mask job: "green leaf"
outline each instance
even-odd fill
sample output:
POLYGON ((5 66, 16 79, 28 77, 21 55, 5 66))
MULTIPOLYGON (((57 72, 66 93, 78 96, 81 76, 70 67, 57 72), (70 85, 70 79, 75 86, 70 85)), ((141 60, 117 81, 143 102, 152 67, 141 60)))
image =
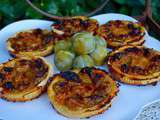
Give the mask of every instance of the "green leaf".
POLYGON ((0 0, 0 10, 5 16, 14 17, 15 17, 13 11, 14 13, 14 10, 12 4, 11 5, 10 0, 0 0))
POLYGON ((126 4, 128 0, 112 0, 115 2, 122 5, 126 4))
POLYGON ((119 4, 124 6, 125 5, 131 6, 131 7, 144 6, 145 0, 112 0, 115 2, 119 4))
POLYGON ((137 7, 135 8, 137 9, 133 8, 132 9, 131 15, 134 16, 142 15, 142 14, 144 10, 145 9, 141 7, 137 7))
POLYGON ((144 6, 145 4, 145 0, 139 0, 142 5, 144 6))
POLYGON ((129 15, 130 13, 130 8, 126 6, 122 6, 119 11, 120 13, 129 15))
POLYGON ((10 17, 5 16, 4 18, 3 16, 3 24, 6 25, 11 23, 15 21, 16 20, 10 17))
POLYGON ((2 13, 0 11, 0 26, 2 22, 2 13))
POLYGON ((85 13, 85 10, 79 6, 76 6, 76 8, 71 10, 71 14, 74 15, 81 15, 85 13))
POLYGON ((45 0, 43 3, 42 1, 40 5, 41 7, 42 8, 48 12, 52 14, 57 14, 59 9, 56 3, 52 0, 45 0))
POLYGON ((132 7, 136 9, 138 7, 143 7, 144 5, 142 0, 127 0, 126 4, 131 7, 132 7))
POLYGON ((155 7, 160 7, 160 1, 158 0, 152 0, 152 6, 155 7))
POLYGON ((96 8, 99 4, 103 4, 98 0, 86 0, 86 4, 91 8, 93 9, 96 8))
POLYGON ((72 11, 76 11, 77 1, 75 0, 67 0, 65 3, 64 7, 66 11, 67 16, 68 15, 72 15, 71 12, 72 11))
POLYGON ((151 10, 155 11, 153 12, 153 16, 154 20, 157 20, 155 21, 160 22, 160 16, 159 9, 154 8, 151 10))
POLYGON ((15 17, 18 19, 24 16, 25 14, 26 8, 30 6, 25 2, 27 1, 23 0, 19 1, 21 0, 17 1, 18 0, 12 0, 12 5, 14 8, 14 12, 13 12, 15 17), (13 3, 17 2, 16 3, 16 4, 13 3))
POLYGON ((160 41, 160 36, 154 32, 153 31, 149 31, 149 35, 153 36, 160 41))
POLYGON ((106 13, 113 13, 118 11, 117 7, 116 6, 113 2, 109 1, 111 2, 107 2, 109 3, 104 7, 103 12, 106 13))
POLYGON ((38 19, 43 18, 43 16, 32 8, 30 7, 29 6, 26 10, 25 16, 29 18, 34 18, 38 19))
POLYGON ((157 20, 155 21, 160 22, 160 11, 159 13, 160 5, 159 6, 160 2, 159 0, 154 0, 152 3, 152 13, 154 20, 157 20))

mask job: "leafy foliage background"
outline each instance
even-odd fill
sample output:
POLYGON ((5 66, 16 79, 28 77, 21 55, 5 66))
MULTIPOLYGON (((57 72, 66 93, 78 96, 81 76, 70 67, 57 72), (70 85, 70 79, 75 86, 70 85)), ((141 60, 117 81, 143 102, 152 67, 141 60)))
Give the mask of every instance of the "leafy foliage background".
MULTIPOLYGON (((96 8, 98 5, 103 4, 103 1, 105 0, 32 0, 34 3, 36 5, 42 9, 49 12, 50 13, 61 16, 70 15, 77 15, 84 14, 96 8)), ((38 19, 48 19, 43 16, 32 9, 25 1, 26 0, 0 0, 0 28, 12 22, 17 21, 23 19, 29 18, 38 19)), ((108 13, 112 12, 117 13, 121 13, 129 15, 134 16, 142 14, 142 13, 144 9, 144 1, 146 0, 110 0, 106 7, 99 13, 96 14, 104 13, 108 13)), ((153 17, 159 24, 160 22, 160 0, 152 0, 152 5, 153 17)))

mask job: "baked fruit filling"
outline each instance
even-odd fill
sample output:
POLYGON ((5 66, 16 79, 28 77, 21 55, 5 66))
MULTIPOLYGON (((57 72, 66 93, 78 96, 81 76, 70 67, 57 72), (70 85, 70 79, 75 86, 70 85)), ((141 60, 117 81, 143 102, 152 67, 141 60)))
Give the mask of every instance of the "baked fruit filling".
POLYGON ((44 61, 41 60, 43 59, 34 59, 30 60, 24 59, 18 59, 15 61, 9 61, 9 66, 8 63, 4 64, 4 66, 0 68, 0 88, 3 88, 3 93, 8 92, 22 92, 33 88, 38 85, 41 81, 45 79, 48 74, 49 70, 48 66, 45 65, 44 61))
POLYGON ((108 47, 114 48, 123 46, 128 44, 139 45, 143 44, 144 40, 145 30, 143 26, 139 23, 135 22, 135 23, 128 21, 114 20, 109 21, 108 23, 101 25, 97 31, 97 34, 102 37, 106 40, 108 45, 110 46, 108 47))
POLYGON ((139 74, 142 75, 147 75, 151 73, 158 72, 160 69, 160 55, 152 54, 151 53, 149 49, 147 48, 143 49, 139 49, 135 47, 136 48, 131 48, 125 49, 124 53, 122 52, 123 53, 118 53, 113 56, 112 57, 113 61, 115 58, 115 61, 111 64, 114 66, 118 67, 122 72, 135 75, 139 74), (117 59, 119 55, 119 58, 120 56, 119 60, 117 59))
POLYGON ((32 30, 30 30, 17 33, 14 37, 8 39, 7 44, 8 42, 8 47, 10 47, 14 50, 14 54, 18 54, 20 52, 32 52, 41 51, 41 52, 45 50, 50 46, 53 46, 54 37, 52 36, 51 32, 47 31, 49 30, 34 29, 32 30))
MULTIPOLYGON (((118 87, 115 81, 104 71, 99 69, 86 67, 86 68, 81 69, 79 73, 77 73, 70 71, 62 72, 53 77, 52 82, 49 87, 48 92, 49 95, 53 105, 63 106, 64 107, 71 111, 75 112, 76 111, 81 112, 81 115, 80 113, 75 117, 79 116, 79 118, 83 116, 83 110, 87 110, 84 112, 90 112, 95 110, 99 110, 99 112, 94 114, 100 114, 100 113, 105 111, 103 109, 102 111, 100 109, 104 107, 105 105, 110 103, 113 97, 115 97, 118 91, 118 87), (50 91, 50 90, 54 91, 51 96, 50 91)), ((68 113, 61 113, 60 109, 55 107, 60 113, 65 115, 68 113)), ((93 116, 91 115, 87 114, 89 115, 87 116, 93 116)), ((67 116, 70 117, 72 116, 67 116)))
POLYGON ((160 77, 160 54, 159 52, 152 49, 138 46, 126 46, 121 48, 120 48, 116 51, 112 53, 111 54, 109 57, 109 62, 108 60, 109 67, 111 71, 112 73, 113 71, 113 76, 117 74, 125 75, 123 76, 122 76, 118 79, 124 79, 121 77, 128 76, 128 80, 129 78, 134 80, 135 79, 140 81, 144 80, 151 79, 150 81, 151 83, 153 78, 154 79, 160 77), (118 73, 115 73, 116 72, 118 73))
POLYGON ((95 33, 95 32, 97 29, 99 25, 97 21, 98 20, 92 19, 90 19, 86 17, 74 17, 73 19, 58 21, 52 25, 53 33, 53 34, 55 37, 56 38, 59 40, 63 39, 67 37, 70 37, 76 33, 79 32, 85 31, 95 33))

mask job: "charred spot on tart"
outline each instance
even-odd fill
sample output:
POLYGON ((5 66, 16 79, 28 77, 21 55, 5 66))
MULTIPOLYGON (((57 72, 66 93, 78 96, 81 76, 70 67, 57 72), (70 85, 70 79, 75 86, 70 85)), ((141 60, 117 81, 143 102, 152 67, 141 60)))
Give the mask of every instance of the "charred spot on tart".
POLYGON ((144 71, 146 70, 139 66, 132 66, 131 69, 132 73, 136 74, 145 75, 146 72, 147 74, 147 71, 144 71))
POLYGON ((127 27, 130 29, 133 29, 134 27, 135 26, 131 23, 128 23, 127 27))
POLYGON ((93 95, 89 97, 91 100, 95 100, 100 98, 102 96, 95 95, 93 95))
MULTIPOLYGON (((102 100, 103 102, 104 96, 96 95, 91 95, 93 96, 89 96, 88 99, 87 97, 88 101, 92 101, 90 102, 91 106, 93 104, 94 106, 95 102, 97 104, 101 102, 102 100)), ((104 105, 105 105, 105 104, 104 103, 104 105)))
MULTIPOLYGON (((131 23, 127 23, 129 24, 127 25, 130 30, 129 34, 134 36, 138 35, 142 36, 140 35, 144 35, 140 33, 143 33, 141 31, 142 27, 141 29, 142 25, 139 24, 141 23, 135 23, 137 24, 136 27, 133 23, 129 22, 131 23), (137 25, 138 25, 138 26, 137 27, 137 25)), ((144 32, 144 34, 145 34, 145 33, 144 32)))
POLYGON ((61 21, 62 22, 58 22, 54 24, 53 23, 54 28, 59 30, 63 30, 64 29, 63 25, 64 27, 64 23, 61 21))
POLYGON ((113 61, 120 60, 125 54, 125 52, 117 52, 119 53, 115 53, 112 57, 111 55, 111 60, 113 61))
POLYGON ((133 47, 125 49, 126 52, 137 53, 141 51, 139 48, 136 47, 133 47))
POLYGON ((114 37, 114 34, 113 33, 109 33, 107 37, 110 39, 114 37))
POLYGON ((3 68, 4 72, 12 72, 13 71, 13 67, 5 67, 3 68))
POLYGON ((93 78, 93 72, 94 68, 90 67, 84 67, 86 68, 82 68, 80 72, 83 73, 84 73, 88 74, 90 78, 93 78))
POLYGON ((62 77, 69 81, 72 81, 80 83, 81 81, 79 77, 75 72, 69 71, 64 71, 66 72, 62 72, 60 73, 62 77))
POLYGON ((7 89, 13 89, 14 87, 12 82, 6 82, 5 84, 4 82, 4 87, 7 89))
POLYGON ((124 23, 120 20, 115 20, 115 24, 114 22, 110 22, 112 23, 118 28, 120 28, 123 24, 124 23))
POLYGON ((65 82, 60 82, 59 85, 60 87, 64 87, 66 84, 65 82))
POLYGON ((55 20, 53 25, 61 25, 63 23, 62 20, 55 20))
POLYGON ((159 71, 160 69, 160 64, 158 65, 154 62, 150 62, 152 63, 148 66, 148 70, 151 74, 152 73, 155 71, 159 71))
POLYGON ((101 74, 95 73, 94 77, 95 79, 99 79, 103 77, 103 75, 101 74))
POLYGON ((62 24, 63 22, 62 21, 64 20, 55 20, 55 24, 62 24))
POLYGON ((151 83, 152 86, 156 86, 158 83, 159 82, 155 82, 151 83))
POLYGON ((89 24, 88 20, 80 20, 80 24, 84 26, 84 27, 88 27, 89 25, 89 24))
POLYGON ((129 36, 125 34, 120 34, 119 37, 123 39, 123 38, 127 38, 129 36))
POLYGON ((156 71, 160 71, 160 55, 156 55, 152 57, 151 56, 150 62, 151 60, 150 66, 149 64, 148 68, 150 71, 151 72, 156 71))
POLYGON ((160 55, 157 55, 153 57, 151 59, 152 62, 160 62, 160 55))
POLYGON ((46 73, 48 72, 48 67, 45 66, 43 61, 41 60, 43 59, 37 59, 33 62, 35 62, 35 68, 39 69, 37 71, 37 72, 36 76, 39 77, 43 77, 45 74, 46 73))
POLYGON ((150 55, 150 49, 148 48, 144 48, 143 51, 143 55, 146 57, 150 55))
POLYGON ((46 44, 50 43, 54 40, 54 36, 52 35, 46 35, 44 38, 44 43, 46 43, 46 44))
POLYGON ((23 59, 19 60, 20 63, 25 64, 28 62, 29 62, 29 60, 23 59))
POLYGON ((43 61, 41 59, 37 59, 33 62, 35 62, 35 66, 38 68, 42 68, 43 66, 43 61))
POLYGON ((122 64, 121 67, 121 71, 125 73, 128 73, 129 71, 129 66, 126 64, 122 64))
POLYGON ((132 28, 132 30, 127 34, 134 36, 142 34, 141 33, 140 29, 138 28, 132 28))
POLYGON ((47 71, 48 73, 48 68, 43 68, 43 69, 37 72, 36 76, 39 77, 43 77, 46 73, 47 71))
POLYGON ((102 80, 102 78, 103 80, 106 74, 107 74, 106 71, 100 70, 95 68, 93 71, 91 79, 93 84, 100 84, 98 82, 102 80))
POLYGON ((1 82, 5 79, 5 75, 1 73, 0 74, 0 82, 1 82))
POLYGON ((33 30, 33 34, 37 35, 42 34, 43 31, 39 28, 33 30))

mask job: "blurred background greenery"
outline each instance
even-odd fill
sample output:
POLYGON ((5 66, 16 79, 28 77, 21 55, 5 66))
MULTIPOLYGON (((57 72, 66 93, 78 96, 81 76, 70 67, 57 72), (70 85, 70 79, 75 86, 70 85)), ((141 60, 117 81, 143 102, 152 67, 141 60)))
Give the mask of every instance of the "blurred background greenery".
MULTIPOLYGON (((32 0, 32 2, 40 8, 44 10, 50 12, 48 13, 54 14, 59 16, 72 15, 78 15, 83 14, 87 12, 91 11, 97 7, 98 5, 103 4, 103 1, 105 0, 32 0)), ((26 0, 0 0, 0 28, 1 28, 6 25, 15 21, 17 21, 23 19, 31 18, 36 19, 48 19, 38 13, 29 6, 25 1, 26 0)), ((120 13, 129 15, 134 16, 141 15, 144 9, 144 2, 146 0, 110 0, 106 7, 98 13, 96 14, 107 13, 120 13)), ((160 0, 152 0, 152 5, 153 17, 160 25, 160 0)))

